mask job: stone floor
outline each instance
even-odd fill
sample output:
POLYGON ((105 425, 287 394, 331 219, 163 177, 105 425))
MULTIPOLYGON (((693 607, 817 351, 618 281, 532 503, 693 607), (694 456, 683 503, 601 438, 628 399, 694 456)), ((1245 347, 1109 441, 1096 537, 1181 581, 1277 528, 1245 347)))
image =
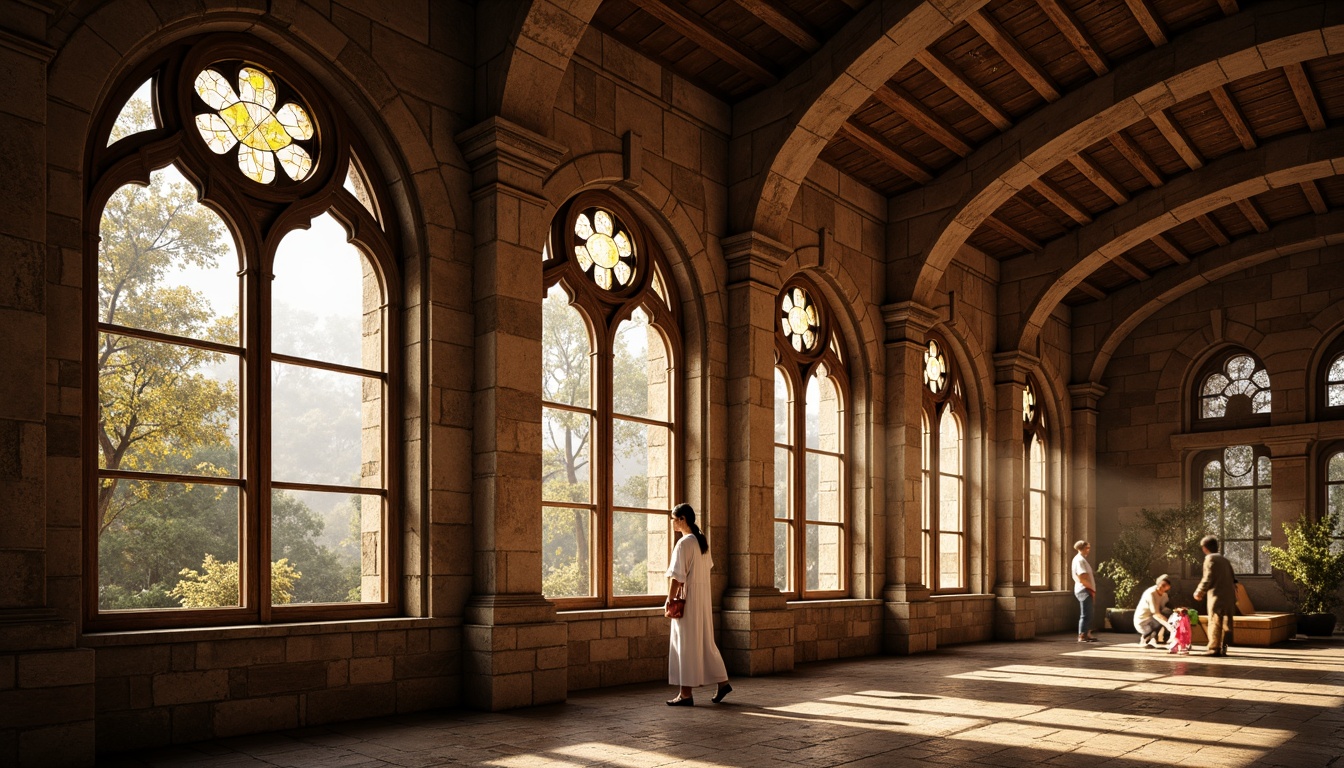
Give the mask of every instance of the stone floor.
POLYGON ((1314 642, 1297 640, 1272 648, 1235 648, 1230 659, 1180 657, 1142 649, 1105 633, 1097 646, 1079 646, 1072 636, 1051 636, 1024 643, 987 643, 954 647, 915 657, 884 657, 806 665, 789 674, 735 681, 736 689, 723 705, 710 704, 711 687, 699 690, 695 708, 668 708, 661 703, 674 692, 666 686, 642 685, 575 693, 566 704, 498 714, 446 711, 357 722, 106 757, 108 766, 325 767, 482 765, 502 768, 602 765, 629 768, 664 766, 895 766, 927 764, 993 766, 1285 766, 1344 766, 1344 638, 1314 642))

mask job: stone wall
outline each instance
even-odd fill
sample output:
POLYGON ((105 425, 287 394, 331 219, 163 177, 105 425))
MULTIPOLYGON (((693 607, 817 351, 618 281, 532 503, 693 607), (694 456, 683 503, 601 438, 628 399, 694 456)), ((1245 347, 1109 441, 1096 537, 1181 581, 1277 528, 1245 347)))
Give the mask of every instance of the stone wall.
POLYGON ((971 642, 986 641, 993 638, 994 624, 995 598, 991 595, 958 595, 956 596, 940 596, 933 599, 938 611, 937 622, 938 642, 940 646, 971 642))
POLYGON ((880 653, 882 636, 882 603, 878 600, 837 600, 835 601, 795 602, 788 605, 794 621, 794 653, 796 662, 826 661, 841 658, 871 655, 880 653))

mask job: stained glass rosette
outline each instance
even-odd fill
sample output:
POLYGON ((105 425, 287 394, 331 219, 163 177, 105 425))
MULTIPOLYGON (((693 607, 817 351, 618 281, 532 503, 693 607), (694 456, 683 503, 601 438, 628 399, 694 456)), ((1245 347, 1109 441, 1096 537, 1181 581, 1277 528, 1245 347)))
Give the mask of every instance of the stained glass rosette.
POLYGON ((633 239, 627 227, 609 211, 598 208, 579 213, 575 220, 573 230, 575 238, 574 255, 581 269, 603 290, 614 291, 628 287, 634 279, 636 253, 633 239))
POLYGON ((782 330, 787 341, 798 352, 813 352, 817 348, 820 336, 820 325, 818 312, 814 301, 803 288, 794 286, 784 293, 780 305, 780 321, 782 330))
POLYGON ((1033 389, 1030 384, 1023 389, 1022 400, 1023 421, 1029 423, 1034 419, 1036 411, 1036 397, 1033 389))
POLYGON ((1266 370, 1258 365, 1254 358, 1247 355, 1237 355, 1230 358, 1225 365, 1223 372, 1215 372, 1206 378, 1201 389, 1201 418, 1220 418, 1226 415, 1229 398, 1239 394, 1251 399, 1253 414, 1268 414, 1271 409, 1271 394, 1270 379, 1266 370))
POLYGON ((308 177, 313 167, 313 158, 309 151, 295 142, 312 140, 316 130, 307 111, 298 104, 289 101, 277 109, 278 91, 274 78, 256 67, 244 66, 239 71, 236 91, 224 75, 213 69, 206 69, 197 75, 193 86, 200 99, 214 111, 196 115, 196 125, 201 136, 211 151, 223 155, 237 146, 237 166, 245 176, 259 183, 269 184, 274 181, 277 162, 289 178, 299 182, 308 177))
POLYGON ((945 388, 948 374, 948 369, 945 355, 936 340, 930 340, 924 354, 924 383, 932 393, 938 394, 945 388))

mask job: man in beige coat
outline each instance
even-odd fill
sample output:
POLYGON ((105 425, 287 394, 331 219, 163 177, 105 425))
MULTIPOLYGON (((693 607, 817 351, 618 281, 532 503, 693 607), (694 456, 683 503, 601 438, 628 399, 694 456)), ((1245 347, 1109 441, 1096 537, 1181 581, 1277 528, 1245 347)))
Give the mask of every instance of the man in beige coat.
POLYGON ((1226 557, 1218 553, 1219 543, 1215 536, 1206 536, 1201 541, 1201 547, 1206 556, 1203 567, 1203 577, 1193 593, 1196 601, 1203 599, 1204 594, 1208 593, 1208 644, 1205 656, 1226 656, 1228 645, 1232 642, 1233 620, 1236 609, 1235 579, 1232 565, 1226 557))

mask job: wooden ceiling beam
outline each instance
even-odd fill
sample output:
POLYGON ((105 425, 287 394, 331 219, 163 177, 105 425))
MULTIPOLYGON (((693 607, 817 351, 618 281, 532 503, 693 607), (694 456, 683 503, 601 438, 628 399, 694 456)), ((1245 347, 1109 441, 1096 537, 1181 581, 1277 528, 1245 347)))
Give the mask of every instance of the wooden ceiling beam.
POLYGON ((1122 130, 1108 137, 1110 143, 1135 169, 1152 187, 1160 187, 1165 181, 1161 172, 1140 146, 1127 134, 1122 130))
POLYGON ((1076 223, 1082 225, 1090 223, 1092 218, 1089 212, 1054 183, 1042 176, 1032 183, 1032 187, 1048 201, 1076 223))
POLYGON ((946 147, 961 157, 969 156, 973 148, 966 139, 949 124, 909 93, 898 86, 886 85, 877 89, 874 96, 877 100, 946 147))
POLYGON ((1154 46, 1159 47, 1167 43, 1168 38, 1165 26, 1148 0, 1125 0, 1128 7, 1154 46))
POLYGON ((882 136, 868 127, 851 122, 841 124, 840 133, 845 137, 899 172, 922 184, 932 181, 933 174, 915 158, 892 145, 882 136))
POLYGON ((1323 215, 1327 213, 1329 209, 1327 204, 1319 188, 1314 180, 1307 180, 1299 184, 1313 212, 1318 215, 1323 215))
POLYGON ((739 41, 732 38, 711 24, 698 14, 679 4, 670 4, 662 0, 630 0, 634 5, 704 49, 712 55, 741 71, 753 80, 768 86, 776 83, 778 78, 771 69, 771 64, 755 53, 745 50, 739 41))
POLYGON ((1269 231, 1269 226, 1262 213, 1258 208, 1252 198, 1246 198, 1235 202, 1238 208, 1245 217, 1256 232, 1263 233, 1269 231))
POLYGON ((1171 117, 1166 110, 1158 110, 1149 117, 1155 126, 1191 170, 1200 169, 1204 163, 1199 153, 1183 130, 1171 117))
POLYGON ((1209 237, 1220 246, 1224 246, 1229 245, 1231 241, 1229 237, 1217 223, 1208 214, 1203 214, 1195 217, 1195 220, 1209 237))
POLYGON ((1093 285, 1084 279, 1076 287, 1080 292, 1098 301, 1105 299, 1108 293, 1093 285))
POLYGON ((1121 205, 1129 201, 1129 194, 1105 170, 1084 154, 1080 153, 1069 158, 1070 163, 1083 175, 1117 205, 1121 205))
POLYGON ((1237 0, 1218 0, 1218 3, 1223 13, 1228 16, 1235 14, 1239 11, 1237 0))
POLYGON ((1124 255, 1117 255, 1111 259, 1111 262, 1135 279, 1140 281, 1149 279, 1152 276, 1140 266, 1124 255))
POLYGON ((1039 6, 1064 37, 1080 55, 1097 76, 1105 75, 1109 70, 1109 64, 1099 47, 1071 11, 1058 0, 1036 0, 1039 6))
POLYGON ((1043 249, 1042 245, 1033 238, 1020 230, 995 216, 991 215, 985 219, 984 225, 1032 253, 1040 253, 1043 249))
POLYGON ((1210 91, 1213 100, 1245 150, 1254 149, 1257 145, 1256 138, 1240 109, 1233 98, 1224 85, 1219 84, 1210 91))
POLYGON ((1057 86, 1046 72, 1032 60, 1027 52, 990 16, 982 10, 977 10, 969 15, 966 20, 973 30, 989 43, 1010 66, 1035 90, 1048 102, 1058 101, 1061 96, 1057 86))
POLYGON ((1311 130, 1323 130, 1326 126, 1326 122, 1307 73, 1301 63, 1292 63, 1284 67, 1284 71, 1290 84, 1295 98, 1311 130))
POLYGON ((916 61, 926 68, 932 75, 966 102, 1000 131, 1006 131, 1013 123, 1002 110, 998 107, 981 91, 962 76, 945 57, 931 48, 923 51, 916 55, 916 61))
POLYGON ((1168 238, 1165 234, 1159 233, 1150 239, 1153 243, 1177 264, 1186 264, 1190 263, 1190 257, 1177 245, 1168 238))
POLYGON ((818 38, 809 28, 806 22, 800 18, 790 9, 773 0, 733 0, 736 4, 755 16, 806 52, 811 53, 819 49, 821 44, 818 38))

